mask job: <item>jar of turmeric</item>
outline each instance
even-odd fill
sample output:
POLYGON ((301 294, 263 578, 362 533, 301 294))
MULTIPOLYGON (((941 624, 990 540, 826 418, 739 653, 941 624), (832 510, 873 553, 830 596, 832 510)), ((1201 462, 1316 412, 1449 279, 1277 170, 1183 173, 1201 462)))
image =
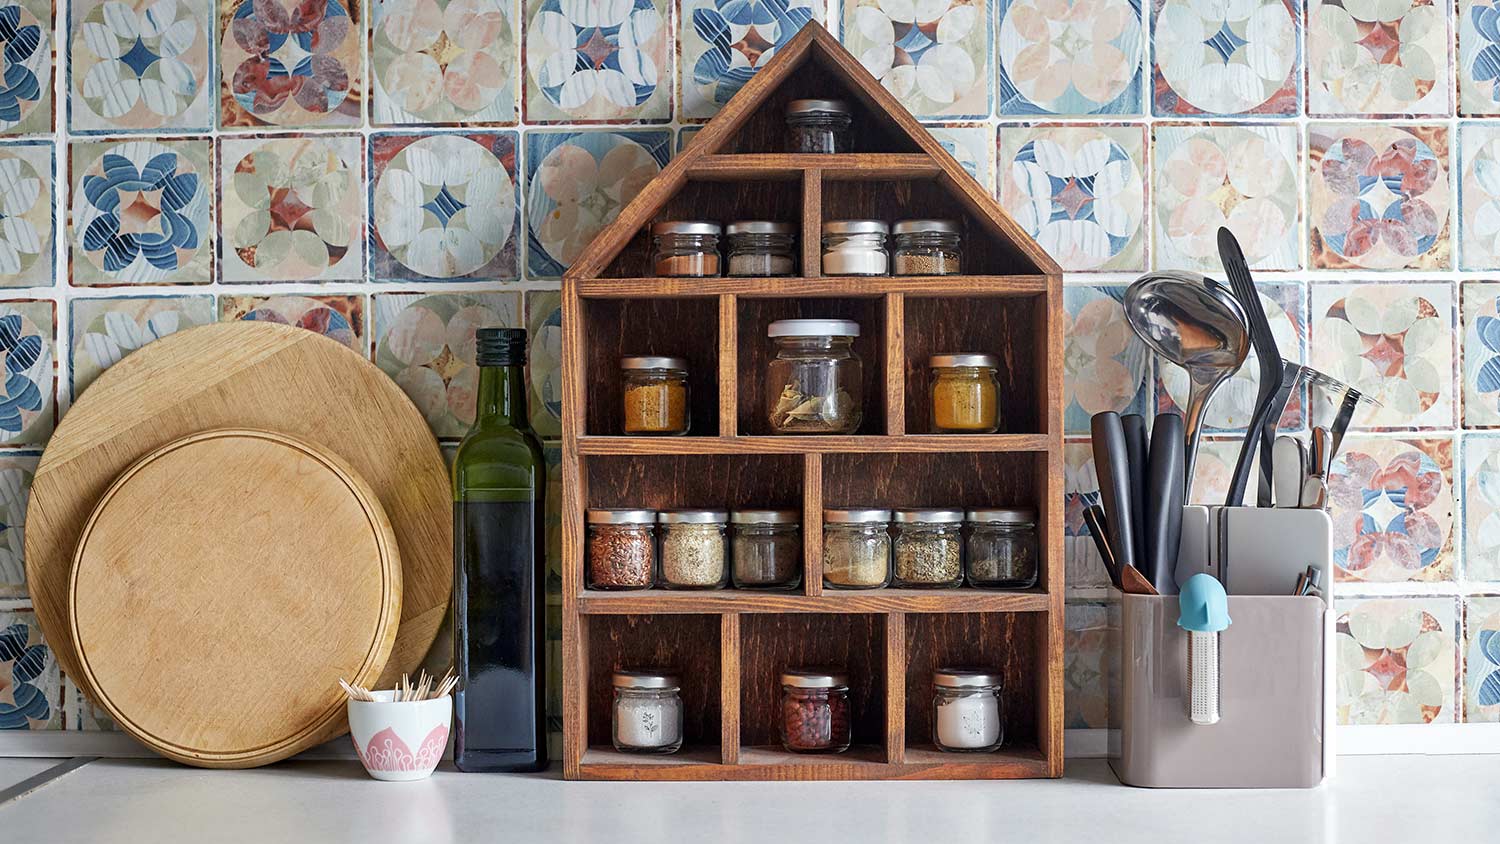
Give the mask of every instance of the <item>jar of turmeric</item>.
POLYGON ((999 362, 995 355, 976 353, 953 353, 932 356, 929 361, 931 380, 932 430, 936 433, 959 433, 980 434, 996 432, 999 426, 998 389, 997 371, 999 362))
POLYGON ((633 356, 622 358, 620 363, 623 381, 623 429, 626 434, 659 435, 685 435, 690 428, 687 361, 683 358, 654 356, 633 356))

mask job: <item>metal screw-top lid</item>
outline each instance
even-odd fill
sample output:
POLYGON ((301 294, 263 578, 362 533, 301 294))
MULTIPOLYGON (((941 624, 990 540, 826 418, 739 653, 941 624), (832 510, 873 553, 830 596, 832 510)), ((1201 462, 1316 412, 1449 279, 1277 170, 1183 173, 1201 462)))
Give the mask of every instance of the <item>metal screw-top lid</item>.
POLYGON ((896 235, 919 233, 961 233, 960 224, 955 220, 947 219, 914 219, 897 221, 891 231, 896 235))
POLYGON ((716 235, 720 234, 721 228, 718 223, 705 221, 668 221, 652 224, 651 231, 653 235, 673 234, 716 235))
POLYGON ((961 523, 964 518, 964 511, 960 510, 934 509, 908 509, 894 511, 894 521, 898 523, 961 523))
POLYGON ((841 220, 837 221, 828 221, 823 224, 823 235, 834 234, 885 234, 890 230, 886 222, 879 220, 841 220))
POLYGON ((527 340, 527 333, 524 328, 479 328, 476 332, 476 362, 480 367, 522 365, 526 364, 527 340))
POLYGON ((651 510, 611 509, 589 509, 586 519, 589 524, 639 524, 650 525, 656 523, 657 513, 651 510))
POLYGON ((688 362, 685 358, 661 356, 631 356, 620 358, 620 370, 638 370, 665 369, 686 371, 688 367, 688 362))
POLYGON ((972 522, 991 522, 1013 524, 1022 524, 1035 523, 1037 514, 1034 508, 1019 507, 1009 508, 999 508, 976 509, 967 511, 967 519, 972 522))
POLYGON ((743 220, 729 223, 725 228, 725 233, 731 236, 739 234, 772 234, 789 235, 794 232, 794 227, 789 223, 759 220, 743 220))
POLYGON ((612 673, 612 685, 617 688, 644 689, 673 689, 679 687, 679 679, 676 675, 656 669, 630 670, 621 670, 612 673))
POLYGON ((848 675, 841 672, 824 669, 794 668, 781 673, 779 678, 782 685, 800 688, 828 688, 843 687, 848 685, 848 675))
POLYGON ((964 352, 932 355, 929 359, 929 368, 975 367, 985 367, 995 369, 999 368, 999 358, 995 355, 982 353, 964 352))
POLYGON ((828 523, 885 523, 891 520, 892 514, 890 510, 870 509, 824 509, 824 521, 828 523))
POLYGON ((736 524, 790 524, 794 525, 799 523, 801 512, 796 510, 736 510, 731 512, 730 521, 736 524))
POLYGON ((860 326, 855 321, 834 319, 787 319, 771 322, 767 328, 767 338, 786 337, 816 337, 825 336, 848 337, 859 337, 861 332, 860 326))
POLYGON ((787 115, 806 113, 821 112, 842 114, 849 115, 852 111, 848 102, 840 100, 820 99, 797 99, 789 102, 786 111, 787 115))
POLYGON ((657 515, 657 519, 660 523, 669 524, 722 524, 727 521, 728 515, 726 511, 712 510, 682 510, 660 511, 657 515))
POLYGON ((998 686, 1002 684, 1002 676, 991 669, 973 668, 940 668, 935 671, 933 675, 934 686, 954 688, 972 688, 992 686, 998 686))

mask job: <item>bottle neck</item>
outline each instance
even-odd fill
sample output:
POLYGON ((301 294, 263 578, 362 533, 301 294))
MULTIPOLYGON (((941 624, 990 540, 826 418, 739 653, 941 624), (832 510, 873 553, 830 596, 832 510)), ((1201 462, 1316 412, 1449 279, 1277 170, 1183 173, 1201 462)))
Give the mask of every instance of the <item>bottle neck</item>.
POLYGON ((475 428, 513 427, 519 429, 530 428, 525 392, 524 366, 519 364, 500 366, 481 366, 476 407, 475 428))

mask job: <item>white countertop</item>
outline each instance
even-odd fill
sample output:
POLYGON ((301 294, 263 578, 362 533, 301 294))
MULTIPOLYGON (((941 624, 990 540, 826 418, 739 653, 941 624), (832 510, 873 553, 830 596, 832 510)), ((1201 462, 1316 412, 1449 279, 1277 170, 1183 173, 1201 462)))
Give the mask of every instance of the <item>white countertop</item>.
MULTIPOLYGON (((1336 780, 1307 791, 1159 791, 1120 787, 1102 760, 1069 760, 1067 777, 1059 781, 798 783, 571 783, 552 776, 467 775, 443 769, 426 781, 408 784, 372 782, 355 762, 294 762, 250 771, 211 771, 146 760, 95 760, 0 806, 0 841, 61 843, 68 842, 359 842, 532 841, 621 842, 706 841, 715 844, 770 841, 945 842, 1086 842, 1090 844, 1256 842, 1371 844, 1392 841, 1480 842, 1494 840, 1500 825, 1500 756, 1343 757, 1336 780)), ((38 767, 38 760, 0 760, 0 780, 17 780, 38 767)))

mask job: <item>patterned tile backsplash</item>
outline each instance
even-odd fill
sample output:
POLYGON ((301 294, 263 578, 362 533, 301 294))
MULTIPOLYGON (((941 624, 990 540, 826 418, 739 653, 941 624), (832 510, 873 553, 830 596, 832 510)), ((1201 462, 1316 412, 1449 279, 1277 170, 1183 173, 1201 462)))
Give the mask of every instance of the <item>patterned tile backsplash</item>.
MULTIPOLYGON (((0 0, 0 356, 7 369, 0 414, 0 729, 110 729, 53 662, 28 599, 21 551, 29 480, 56 420, 105 368, 158 337, 215 320, 266 319, 319 331, 367 355, 405 389, 446 444, 461 436, 474 413, 474 327, 493 323, 530 328, 532 419, 557 457, 560 338, 558 278, 586 245, 806 20, 824 22, 1066 269, 1067 726, 1105 726, 1104 576, 1082 525, 1080 493, 1097 485, 1087 440, 1089 414, 1108 409, 1149 413, 1181 407, 1186 379, 1147 353, 1122 319, 1122 290, 1144 268, 1218 269, 1213 233, 1226 224, 1240 236, 1281 346, 1380 398, 1384 406, 1359 421, 1329 485, 1336 524, 1339 718, 1350 725, 1500 721, 1500 274, 1500 16, 1491 0, 1375 3, 1344 0, 748 0, 0 0)), ((1212 406, 1194 488, 1200 501, 1222 496, 1256 385, 1252 361, 1212 406)), ((1299 396, 1282 424, 1306 430, 1310 410, 1299 396)))

